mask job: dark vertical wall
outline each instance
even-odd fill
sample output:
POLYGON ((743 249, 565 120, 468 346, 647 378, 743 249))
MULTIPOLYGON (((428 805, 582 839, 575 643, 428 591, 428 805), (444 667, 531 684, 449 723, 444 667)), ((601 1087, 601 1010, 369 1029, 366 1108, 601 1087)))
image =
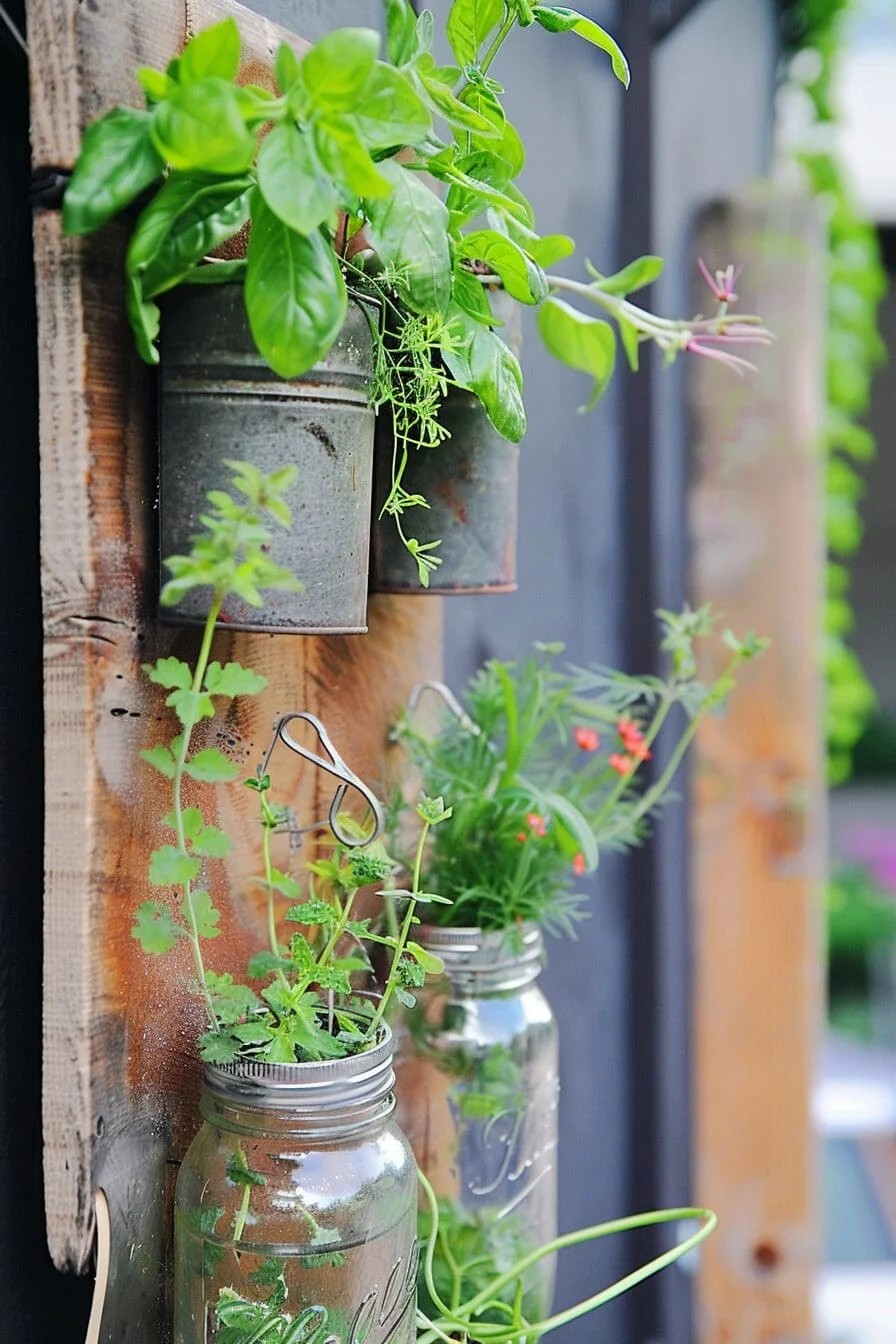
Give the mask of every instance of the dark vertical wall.
MULTIPOLYGON (((4 480, 0 501, 0 1159, 4 1171, 0 1186, 0 1339, 30 1344, 84 1339, 88 1284, 55 1273, 46 1250, 44 1229, 40 1105, 41 1070, 42 768, 41 641, 38 547, 39 543, 36 341, 30 217, 27 70, 24 54, 4 36, 0 38, 0 302, 0 418, 4 480)), ((24 31, 24 0, 12 0, 6 9, 24 31)))

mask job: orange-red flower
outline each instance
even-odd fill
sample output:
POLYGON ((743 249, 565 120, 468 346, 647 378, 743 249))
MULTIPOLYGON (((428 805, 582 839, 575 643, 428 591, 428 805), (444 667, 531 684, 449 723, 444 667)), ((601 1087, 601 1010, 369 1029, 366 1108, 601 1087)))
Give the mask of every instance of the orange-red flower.
POLYGON ((633 768, 635 762, 629 756, 618 753, 614 753, 609 756, 609 766, 619 774, 623 776, 630 774, 633 768))
POLYGON ((599 749, 600 743, 600 739, 598 734, 594 729, 582 726, 576 726, 573 731, 573 737, 577 746, 584 751, 589 752, 593 752, 599 749))
POLYGON ((633 720, 622 718, 617 723, 617 730, 627 753, 637 761, 643 762, 651 759, 652 753, 647 745, 643 734, 639 727, 633 720))
POLYGON ((536 812, 531 812, 526 815, 526 822, 533 834, 540 838, 546 837, 547 832, 546 819, 536 812))
POLYGON ((573 859, 571 867, 574 874, 580 876, 587 872, 587 864, 583 853, 578 852, 573 859))

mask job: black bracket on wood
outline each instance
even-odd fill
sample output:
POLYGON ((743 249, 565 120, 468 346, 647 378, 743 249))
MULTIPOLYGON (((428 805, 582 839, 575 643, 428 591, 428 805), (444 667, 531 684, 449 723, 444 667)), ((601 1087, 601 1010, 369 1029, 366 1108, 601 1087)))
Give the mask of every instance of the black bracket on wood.
POLYGON ((61 207, 63 196, 71 175, 67 170, 50 167, 37 169, 32 174, 29 195, 29 203, 33 209, 57 209, 61 207))

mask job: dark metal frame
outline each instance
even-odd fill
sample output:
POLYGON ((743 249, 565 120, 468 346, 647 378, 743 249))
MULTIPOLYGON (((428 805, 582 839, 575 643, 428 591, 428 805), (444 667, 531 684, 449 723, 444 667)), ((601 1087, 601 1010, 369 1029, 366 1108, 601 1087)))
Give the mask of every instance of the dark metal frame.
MULTIPOLYGON (((690 971, 691 932, 687 899, 687 873, 677 873, 673 884, 661 872, 657 843, 632 851, 625 866, 629 945, 630 1117, 628 1189, 631 1210, 684 1203, 693 1187, 689 1137, 692 1131, 692 1095, 690 971)), ((647 349, 638 375, 624 374, 620 517, 625 520, 622 642, 626 668, 660 673, 653 611, 657 608, 660 567, 683 577, 687 571, 685 529, 681 528, 675 556, 659 552, 657 508, 677 510, 684 518, 685 500, 656 500, 653 420, 655 374, 653 352, 647 349)), ((652 251, 652 144, 653 134, 652 59, 655 46, 696 9, 701 0, 620 0, 620 42, 638 76, 624 99, 621 133, 620 261, 652 251)), ((634 1344, 687 1344, 693 1337, 693 1307, 690 1280, 675 1268, 641 1286, 629 1299, 629 1335, 634 1344)), ((659 1254, 669 1246, 669 1228, 640 1235, 632 1249, 633 1262, 659 1254)), ((687 827, 687 809, 681 809, 662 824, 687 827)), ((686 853, 681 835, 676 850, 686 853)))

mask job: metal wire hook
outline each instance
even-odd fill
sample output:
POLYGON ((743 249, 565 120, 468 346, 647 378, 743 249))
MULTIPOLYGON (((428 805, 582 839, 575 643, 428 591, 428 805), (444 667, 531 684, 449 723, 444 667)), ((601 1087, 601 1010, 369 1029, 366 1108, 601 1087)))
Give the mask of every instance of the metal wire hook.
POLYGON ((476 737, 482 733, 480 727, 471 719, 449 687, 444 682, 433 680, 427 680, 414 685, 408 697, 408 713, 413 715, 423 694, 428 690, 438 695, 464 728, 476 737))
POLYGON ((0 21, 6 28, 9 34, 26 58, 28 57, 28 47, 24 36, 13 19, 8 13, 4 5, 0 2, 0 21))
POLYGON ((282 715, 275 721, 272 741, 259 768, 259 775, 264 776, 278 740, 305 760, 335 777, 339 782, 330 805, 328 816, 329 825, 338 842, 350 848, 363 846, 376 839, 384 828, 385 820, 381 804, 371 790, 347 765, 335 747, 324 725, 315 715, 305 711, 299 711, 282 715), (346 833, 340 825, 338 816, 349 787, 356 789, 362 796, 373 814, 374 822, 373 830, 369 835, 360 837, 346 833), (286 729, 295 720, 300 720, 312 726, 327 757, 305 748, 286 729))

